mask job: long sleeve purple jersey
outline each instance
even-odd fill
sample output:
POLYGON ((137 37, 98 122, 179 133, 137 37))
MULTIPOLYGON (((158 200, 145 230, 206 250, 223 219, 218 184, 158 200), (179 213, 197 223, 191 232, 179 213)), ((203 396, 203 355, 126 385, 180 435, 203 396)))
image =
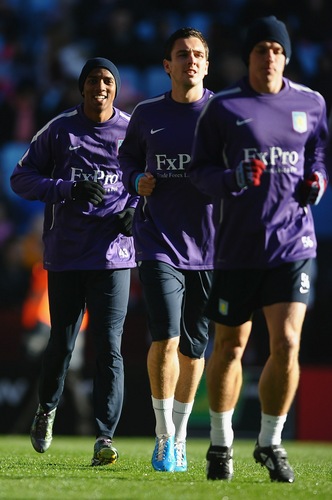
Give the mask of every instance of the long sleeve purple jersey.
POLYGON ((148 170, 157 179, 156 186, 151 196, 141 197, 135 213, 133 230, 137 261, 158 260, 169 264, 179 269, 190 270, 205 270, 213 268, 214 228, 212 217, 213 209, 210 197, 197 190, 190 181, 187 174, 187 168, 189 164, 195 128, 200 113, 213 93, 204 89, 203 98, 193 103, 179 103, 172 100, 170 92, 141 103, 134 109, 119 155, 120 164, 123 171, 123 181, 129 192, 136 193, 135 182, 138 175, 148 170))
POLYGON ((137 197, 132 196, 125 190, 117 157, 119 146, 123 140, 130 116, 114 108, 114 115, 110 120, 100 123, 93 122, 84 115, 82 104, 60 114, 44 126, 33 138, 28 150, 17 164, 11 177, 11 185, 14 192, 28 200, 39 200, 45 202, 45 214, 43 234, 44 250, 44 268, 53 271, 113 269, 135 267, 133 238, 119 234, 119 227, 116 214, 128 207, 136 207, 137 197), (88 202, 72 200, 71 192, 74 181, 89 180, 99 182, 107 192, 102 203, 96 207, 88 202))
POLYGON ((214 198, 216 217, 219 222, 216 237, 215 267, 220 269, 267 268, 294 261, 316 257, 316 240, 312 215, 310 207, 302 207, 300 201, 300 187, 304 177, 309 177, 312 172, 320 172, 326 180, 327 175, 324 163, 327 138, 326 106, 323 97, 318 93, 284 78, 284 88, 277 94, 258 94, 251 89, 246 76, 235 85, 215 95, 203 111, 197 125, 191 164, 189 168, 189 175, 195 186, 214 198), (240 191, 236 184, 234 170, 242 160, 261 159, 267 167, 261 178, 261 185, 240 191))

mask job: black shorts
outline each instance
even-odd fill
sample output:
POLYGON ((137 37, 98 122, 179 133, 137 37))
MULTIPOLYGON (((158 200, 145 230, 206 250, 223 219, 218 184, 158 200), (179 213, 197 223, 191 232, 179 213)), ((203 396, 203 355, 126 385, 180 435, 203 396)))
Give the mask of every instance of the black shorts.
POLYGON ((143 261, 138 263, 139 274, 147 309, 149 328, 153 341, 165 340, 180 336, 179 349, 182 354, 194 359, 203 357, 208 341, 209 321, 204 312, 211 287, 212 277, 212 271, 181 270, 160 261, 143 261))
POLYGON ((211 293, 206 308, 206 313, 208 317, 218 323, 230 326, 238 326, 251 319, 254 311, 266 306, 283 302, 299 302, 308 304, 310 290, 311 270, 312 259, 308 259, 284 264, 275 268, 265 269, 219 270, 214 271, 211 293))

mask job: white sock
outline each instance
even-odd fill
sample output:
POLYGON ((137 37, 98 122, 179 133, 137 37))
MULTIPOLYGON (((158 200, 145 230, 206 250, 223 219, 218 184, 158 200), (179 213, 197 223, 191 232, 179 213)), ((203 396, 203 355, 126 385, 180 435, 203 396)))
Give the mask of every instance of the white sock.
POLYGON ((260 432, 258 438, 258 442, 259 446, 263 447, 267 447, 273 445, 281 445, 281 436, 283 429, 285 423, 287 418, 287 414, 280 416, 273 416, 262 413, 261 416, 261 427, 260 432))
POLYGON ((173 412, 173 420, 175 427, 175 441, 185 441, 187 434, 187 427, 189 418, 193 407, 194 401, 189 403, 182 403, 174 399, 173 412))
POLYGON ((234 411, 234 409, 224 412, 215 412, 210 409, 209 411, 210 417, 210 423, 211 427, 210 434, 211 444, 214 446, 224 446, 231 447, 234 439, 234 432, 232 426, 232 418, 234 411))
POLYGON ((174 397, 166 399, 157 399, 152 396, 152 404, 154 411, 156 420, 156 424, 155 431, 157 436, 167 435, 172 437, 175 433, 175 428, 172 417, 173 405, 174 397))

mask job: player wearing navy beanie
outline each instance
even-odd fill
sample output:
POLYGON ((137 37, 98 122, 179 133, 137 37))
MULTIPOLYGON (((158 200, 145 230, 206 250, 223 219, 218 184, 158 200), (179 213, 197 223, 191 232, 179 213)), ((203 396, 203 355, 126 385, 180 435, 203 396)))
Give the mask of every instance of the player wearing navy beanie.
POLYGON ((52 430, 75 343, 86 308, 89 315, 89 332, 95 340, 96 366, 93 388, 94 417, 96 437, 91 465, 97 466, 115 463, 119 455, 113 444, 113 439, 122 410, 124 393, 124 372, 121 345, 130 287, 130 269, 136 266, 131 226, 138 197, 128 193, 124 186, 117 156, 131 116, 112 105, 121 85, 119 73, 115 65, 107 59, 98 57, 87 60, 80 74, 78 84, 83 101, 54 117, 33 137, 28 150, 17 164, 11 177, 11 187, 16 194, 27 200, 39 200, 45 203, 45 216, 43 228, 44 257, 43 263, 48 275, 48 296, 51 314, 50 340, 43 356, 43 364, 38 391, 39 403, 31 428, 30 435, 33 448, 40 453, 46 452, 52 443, 52 430))
POLYGON ((317 243, 311 206, 318 204, 326 188, 328 175, 325 165, 328 135, 326 103, 319 93, 284 76, 285 67, 291 56, 291 44, 285 24, 274 16, 258 18, 250 25, 244 40, 243 58, 248 68, 247 74, 226 89, 221 90, 206 104, 197 124, 189 176, 196 187, 214 200, 216 227, 213 281, 205 312, 215 325, 214 342, 206 370, 210 417, 210 446, 207 453, 207 478, 211 480, 230 480, 233 476, 233 414, 237 405, 242 385, 242 358, 251 333, 255 334, 252 322, 254 312, 261 309, 265 318, 269 337, 269 352, 258 383, 261 423, 253 454, 255 461, 266 467, 272 481, 293 483, 295 476, 282 443, 282 432, 299 383, 299 355, 301 332, 310 293, 313 264, 316 254, 317 243))

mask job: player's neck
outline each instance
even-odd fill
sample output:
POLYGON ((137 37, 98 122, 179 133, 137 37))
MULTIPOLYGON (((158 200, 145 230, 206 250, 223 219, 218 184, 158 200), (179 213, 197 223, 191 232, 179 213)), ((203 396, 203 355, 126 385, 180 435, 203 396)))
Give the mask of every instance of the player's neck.
POLYGON ((102 123, 108 121, 114 114, 114 110, 113 106, 106 109, 108 110, 103 111, 99 111, 84 107, 84 114, 91 120, 97 123, 102 123))
POLYGON ((283 86, 283 81, 282 77, 269 80, 267 78, 266 80, 252 77, 249 77, 249 82, 254 91, 258 93, 275 94, 279 93, 283 86))
POLYGON ((171 92, 171 96, 174 101, 181 103, 190 103, 198 101, 202 98, 204 89, 203 90, 203 85, 198 85, 189 88, 185 87, 177 87, 173 86, 171 92))

